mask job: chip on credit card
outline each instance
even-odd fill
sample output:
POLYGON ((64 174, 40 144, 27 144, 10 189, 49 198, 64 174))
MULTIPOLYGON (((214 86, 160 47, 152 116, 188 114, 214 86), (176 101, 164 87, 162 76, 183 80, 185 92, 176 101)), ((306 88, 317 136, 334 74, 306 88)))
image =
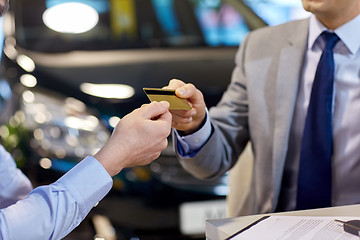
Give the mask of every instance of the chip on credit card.
POLYGON ((176 96, 175 92, 176 91, 171 89, 153 88, 143 88, 143 89, 145 93, 148 97, 150 101, 165 101, 169 102, 170 106, 169 109, 172 110, 191 110, 192 108, 186 99, 180 98, 176 96))

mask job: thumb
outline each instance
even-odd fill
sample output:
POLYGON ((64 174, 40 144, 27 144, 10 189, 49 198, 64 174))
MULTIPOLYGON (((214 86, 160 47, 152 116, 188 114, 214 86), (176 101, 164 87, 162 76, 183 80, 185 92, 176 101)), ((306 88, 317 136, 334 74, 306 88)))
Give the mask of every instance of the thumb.
POLYGON ((202 93, 192 84, 189 83, 182 86, 177 89, 176 90, 176 95, 181 98, 185 98, 190 100, 189 101, 193 104, 201 103, 204 101, 202 93))
POLYGON ((152 119, 157 117, 167 112, 169 108, 170 104, 166 101, 157 102, 155 101, 147 105, 142 108, 144 111, 144 116, 148 119, 152 119))

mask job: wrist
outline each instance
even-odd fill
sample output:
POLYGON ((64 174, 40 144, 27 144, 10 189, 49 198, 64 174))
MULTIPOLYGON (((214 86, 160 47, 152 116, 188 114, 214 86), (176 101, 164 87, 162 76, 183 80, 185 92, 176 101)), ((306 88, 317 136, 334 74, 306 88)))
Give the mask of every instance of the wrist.
POLYGON ((111 177, 112 177, 120 172, 124 167, 119 163, 123 162, 118 160, 119 159, 114 159, 114 157, 117 158, 124 155, 117 154, 117 153, 113 151, 108 151, 112 149, 106 149, 107 147, 106 145, 95 154, 93 156, 104 168, 108 173, 111 177))
POLYGON ((198 124, 193 124, 196 125, 192 128, 188 130, 182 131, 178 131, 178 132, 180 136, 184 136, 192 134, 196 132, 202 128, 206 122, 206 114, 205 116, 201 121, 200 120, 198 124))

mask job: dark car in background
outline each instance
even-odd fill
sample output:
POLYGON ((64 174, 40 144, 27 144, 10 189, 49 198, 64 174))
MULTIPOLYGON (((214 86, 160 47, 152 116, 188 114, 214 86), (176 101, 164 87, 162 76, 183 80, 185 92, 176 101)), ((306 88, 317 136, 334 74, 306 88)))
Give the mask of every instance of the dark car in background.
MULTIPOLYGON (((55 180, 87 155, 94 154, 108 139, 114 126, 127 113, 149 101, 143 91, 143 87, 164 87, 172 77, 192 83, 202 91, 208 107, 215 105, 228 85, 234 65, 234 57, 238 46, 249 31, 264 26, 277 24, 300 16, 302 7, 292 1, 190 0, 81 0, 77 1, 57 0, 13 0, 9 14, 4 17, 4 43, 1 61, 0 90, 0 130, 1 142, 14 157, 18 165, 28 175, 35 185, 46 184, 55 180), (61 5, 73 3, 90 7, 90 12, 84 15, 73 5, 70 9, 55 15, 50 11, 61 5), (95 15, 95 20, 87 17, 95 15), (69 29, 63 28, 68 23, 69 29), (85 26, 86 30, 77 29, 85 26)), ((169 137, 169 146, 156 161, 147 166, 126 169, 115 177, 112 191, 91 212, 84 222, 69 235, 68 239, 88 239, 111 235, 105 239, 179 239, 204 238, 204 219, 225 217, 225 197, 228 191, 227 175, 215 180, 201 181, 187 174, 178 163, 169 137), (183 219, 194 219, 193 223, 183 219), (194 205, 198 211, 192 211, 194 205)))

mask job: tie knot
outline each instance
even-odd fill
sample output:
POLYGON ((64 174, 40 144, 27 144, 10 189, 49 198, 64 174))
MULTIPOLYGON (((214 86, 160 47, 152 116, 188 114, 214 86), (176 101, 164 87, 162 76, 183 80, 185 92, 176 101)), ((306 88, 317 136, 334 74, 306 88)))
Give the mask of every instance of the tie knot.
POLYGON ((336 33, 325 31, 320 34, 325 41, 326 45, 325 44, 325 49, 328 50, 332 51, 332 50, 336 44, 340 39, 336 34, 336 33))

